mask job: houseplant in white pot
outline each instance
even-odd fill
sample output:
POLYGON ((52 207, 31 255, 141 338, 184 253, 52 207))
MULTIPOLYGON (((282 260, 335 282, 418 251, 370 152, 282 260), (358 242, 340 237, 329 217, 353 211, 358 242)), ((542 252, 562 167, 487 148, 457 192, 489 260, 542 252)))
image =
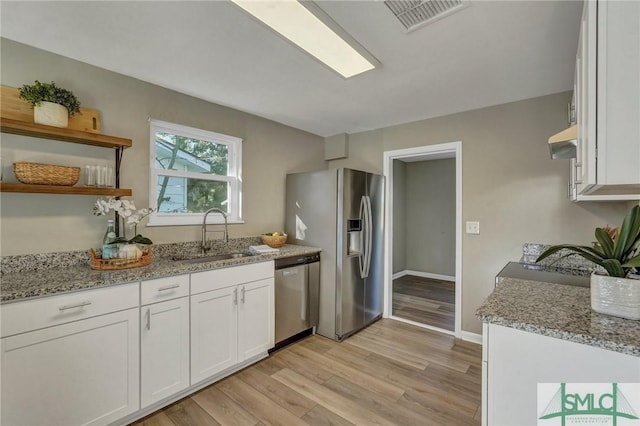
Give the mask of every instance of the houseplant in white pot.
POLYGON ((34 110, 34 122, 40 124, 58 127, 68 127, 68 118, 80 112, 80 103, 71 91, 56 86, 54 82, 48 83, 42 83, 37 80, 31 85, 23 85, 19 90, 19 97, 29 103, 34 110))
POLYGON ((640 206, 634 206, 626 216, 620 228, 596 228, 595 235, 597 242, 593 247, 564 244, 551 246, 538 257, 538 262, 564 249, 571 253, 562 256, 578 255, 601 266, 606 270, 606 274, 597 272, 591 274, 591 307, 596 312, 640 321, 640 275, 636 275, 640 267, 640 206))

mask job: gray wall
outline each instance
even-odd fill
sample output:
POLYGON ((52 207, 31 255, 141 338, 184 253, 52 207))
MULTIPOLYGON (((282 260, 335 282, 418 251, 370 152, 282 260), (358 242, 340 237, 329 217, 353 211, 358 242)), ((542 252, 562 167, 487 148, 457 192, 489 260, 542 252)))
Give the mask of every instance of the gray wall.
MULTIPOLYGON (((139 208, 149 203, 149 117, 243 138, 243 211, 245 223, 230 226, 231 237, 258 235, 264 232, 284 229, 285 173, 324 169, 324 138, 236 110, 207 102, 138 80, 1 38, 1 84, 15 87, 35 81, 55 81, 58 85, 73 91, 85 107, 98 109, 101 113, 102 133, 133 139, 133 147, 124 151, 121 186, 133 189, 133 199, 139 208)), ((1 254, 6 255, 87 249, 99 246, 106 224, 106 218, 92 216, 92 208, 97 196, 20 194, 2 193, 0 197, 1 227, 1 254)), ((6 180, 12 179, 11 162, 21 160, 76 166, 113 162, 113 151, 105 149, 3 134, 1 152, 6 180)), ((139 230, 157 243, 198 240, 200 236, 198 226, 179 227, 145 227, 139 230)))
POLYGON ((394 198, 393 207, 393 215, 394 219, 393 226, 393 266, 392 264, 393 273, 401 272, 407 269, 406 256, 406 212, 407 208, 406 201, 406 163, 399 160, 394 160, 393 165, 393 194, 394 198))
POLYGON ((473 313, 494 288, 494 276, 506 262, 520 258, 522 244, 526 242, 559 243, 591 243, 594 227, 606 224, 619 224, 631 203, 572 203, 566 200, 566 184, 568 177, 568 161, 550 161, 546 144, 548 137, 566 127, 566 105, 570 98, 570 93, 560 93, 532 99, 486 108, 350 135, 348 159, 330 161, 330 167, 368 166, 369 170, 382 172, 383 151, 458 141, 462 141, 463 184, 463 221, 475 220, 480 222, 481 235, 463 235, 462 310, 462 330, 481 334, 481 325, 473 313))
POLYGON ((418 162, 410 162, 406 164, 406 220, 405 224, 406 246, 406 269, 416 271, 455 277, 455 159, 441 159, 418 162))

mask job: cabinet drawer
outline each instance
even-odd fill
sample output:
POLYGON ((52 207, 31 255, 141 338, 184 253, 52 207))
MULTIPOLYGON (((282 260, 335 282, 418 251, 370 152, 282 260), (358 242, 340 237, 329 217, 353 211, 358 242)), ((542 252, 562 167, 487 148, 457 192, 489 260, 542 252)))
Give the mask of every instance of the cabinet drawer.
POLYGON ((191 274, 191 294, 196 294, 208 291, 215 290, 235 285, 273 277, 274 275, 274 261, 263 262, 225 268, 191 274))
POLYGON ((139 282, 105 288, 86 290, 60 295, 2 305, 1 314, 1 333, 2 337, 13 335, 95 316, 139 306, 139 282))
POLYGON ((151 280, 141 282, 141 305, 145 305, 162 301, 169 300, 189 295, 189 275, 185 274, 185 275, 174 276, 151 280))

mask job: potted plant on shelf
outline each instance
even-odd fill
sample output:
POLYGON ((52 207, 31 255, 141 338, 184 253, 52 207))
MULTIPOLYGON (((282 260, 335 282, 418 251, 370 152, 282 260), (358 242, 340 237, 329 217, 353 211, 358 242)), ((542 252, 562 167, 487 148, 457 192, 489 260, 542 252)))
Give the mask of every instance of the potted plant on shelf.
POLYGON ((74 94, 70 91, 56 86, 54 82, 48 83, 42 83, 37 80, 31 85, 23 85, 19 90, 19 97, 29 103, 34 110, 34 122, 40 124, 58 127, 68 127, 68 118, 80 112, 80 103, 74 94))
POLYGON ((564 249, 571 252, 560 257, 578 255, 601 266, 606 270, 606 274, 597 272, 591 274, 591 307, 596 312, 640 321, 640 275, 635 274, 640 266, 640 206, 636 206, 625 216, 621 228, 596 228, 595 235, 597 241, 593 247, 564 244, 551 246, 538 257, 536 261, 540 261, 564 249))

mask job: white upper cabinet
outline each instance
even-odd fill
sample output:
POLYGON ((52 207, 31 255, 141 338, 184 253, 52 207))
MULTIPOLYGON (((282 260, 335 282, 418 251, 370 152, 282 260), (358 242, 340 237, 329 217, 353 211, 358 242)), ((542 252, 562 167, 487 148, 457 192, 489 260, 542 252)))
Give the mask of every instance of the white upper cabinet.
POLYGON ((576 106, 578 130, 577 158, 571 162, 571 199, 576 200, 593 200, 640 199, 640 2, 586 1, 583 12, 576 63, 576 106))

